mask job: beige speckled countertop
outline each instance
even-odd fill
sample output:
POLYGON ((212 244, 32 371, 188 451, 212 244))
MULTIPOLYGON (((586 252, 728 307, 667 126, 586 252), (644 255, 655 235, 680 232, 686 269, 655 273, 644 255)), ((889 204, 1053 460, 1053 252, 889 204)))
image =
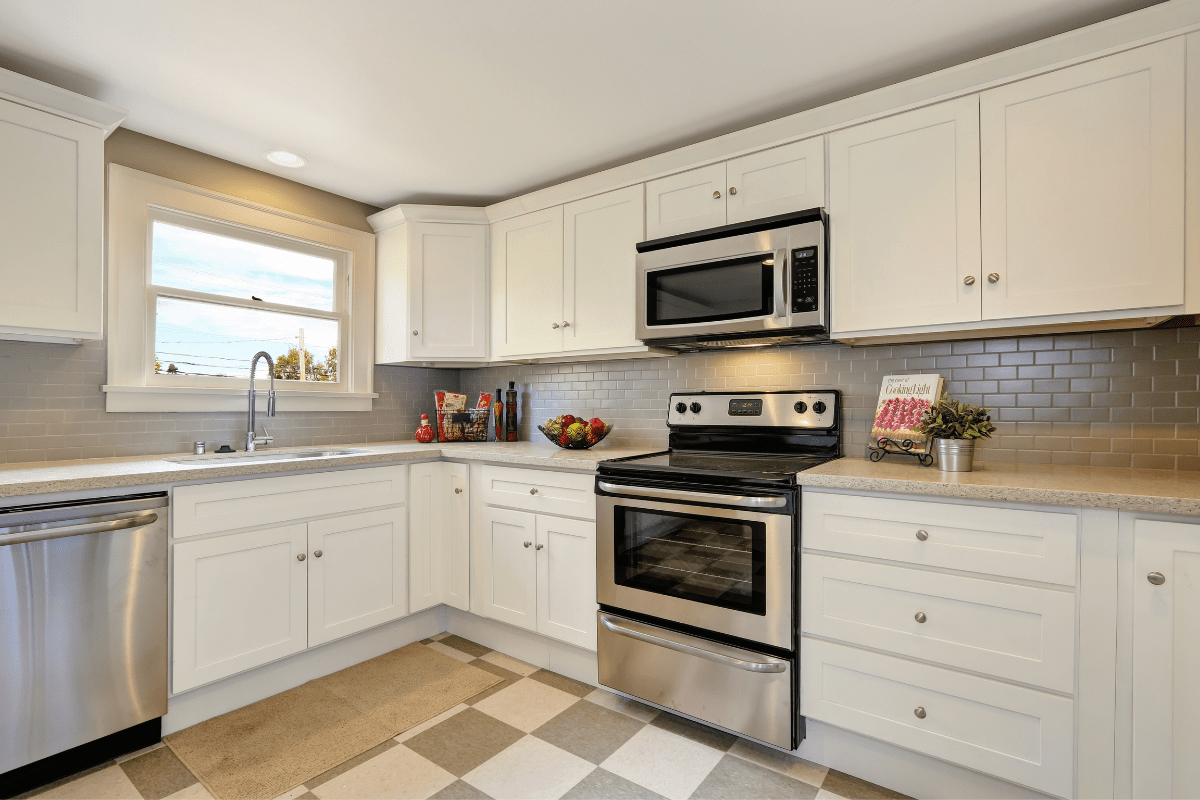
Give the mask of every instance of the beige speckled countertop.
POLYGON ((922 467, 912 462, 885 459, 877 464, 861 458, 843 458, 800 473, 798 481, 802 486, 1039 504, 1074 506, 1196 516, 1200 514, 1200 473, 1163 470, 977 463, 973 472, 965 473, 942 473, 935 467, 922 467))
POLYGON ((440 458, 480 461, 563 470, 594 471, 598 461, 652 452, 662 448, 597 447, 589 450, 562 450, 549 443, 522 442, 512 443, 401 443, 355 444, 313 447, 279 448, 270 452, 340 448, 366 451, 352 456, 255 463, 223 463, 219 460, 183 462, 171 462, 164 459, 187 454, 175 454, 35 463, 0 466, 0 497, 9 497, 180 482, 369 465, 381 465, 440 458))

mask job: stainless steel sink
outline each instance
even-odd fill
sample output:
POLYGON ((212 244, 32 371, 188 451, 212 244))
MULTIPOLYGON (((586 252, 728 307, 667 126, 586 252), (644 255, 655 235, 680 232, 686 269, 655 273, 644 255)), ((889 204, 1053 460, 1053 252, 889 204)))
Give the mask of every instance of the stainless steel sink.
POLYGON ((368 454, 370 450, 347 448, 313 448, 313 449, 242 452, 230 453, 214 453, 199 455, 186 455, 164 458, 168 462, 215 466, 242 463, 259 463, 263 462, 334 458, 368 454))

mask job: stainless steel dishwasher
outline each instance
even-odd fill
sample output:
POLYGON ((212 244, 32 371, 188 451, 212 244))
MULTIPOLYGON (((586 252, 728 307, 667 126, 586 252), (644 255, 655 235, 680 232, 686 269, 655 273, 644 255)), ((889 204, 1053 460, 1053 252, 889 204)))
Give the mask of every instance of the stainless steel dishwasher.
POLYGON ((167 494, 153 494, 0 508, 0 726, 0 778, 10 778, 57 754, 88 749, 89 744, 152 720, 155 731, 167 707, 167 494))

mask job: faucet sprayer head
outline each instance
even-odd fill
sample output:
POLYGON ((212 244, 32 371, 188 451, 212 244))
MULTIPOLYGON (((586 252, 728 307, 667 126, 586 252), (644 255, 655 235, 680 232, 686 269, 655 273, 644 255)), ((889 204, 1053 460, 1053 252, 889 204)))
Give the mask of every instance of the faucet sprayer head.
POLYGON ((274 389, 270 389, 268 395, 268 402, 267 413, 268 417, 276 417, 276 395, 274 389))

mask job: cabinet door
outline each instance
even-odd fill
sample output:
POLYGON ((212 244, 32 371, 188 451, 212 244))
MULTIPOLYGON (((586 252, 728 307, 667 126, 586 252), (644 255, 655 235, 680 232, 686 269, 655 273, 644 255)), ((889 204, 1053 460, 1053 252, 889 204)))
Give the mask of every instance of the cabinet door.
POLYGON ((478 580, 476 597, 479 602, 477 613, 530 630, 537 630, 536 583, 535 514, 485 506, 482 513, 481 538, 477 545, 478 580))
POLYGON ((722 162, 651 181, 646 184, 646 236, 648 240, 726 225, 726 164, 722 162))
POLYGON ((440 603, 440 551, 439 521, 438 505, 446 501, 441 492, 441 462, 429 462, 410 465, 409 470, 408 537, 409 609, 413 613, 440 603))
POLYGON ((177 544, 173 550, 172 691, 178 693, 299 652, 308 646, 307 607, 307 527, 304 523, 177 544))
POLYGON ((409 232, 410 268, 409 318, 416 335, 412 335, 410 354, 412 358, 468 357, 486 358, 486 271, 487 227, 482 225, 414 222, 409 232))
POLYGON ((586 649, 596 651, 596 620, 598 607, 596 596, 596 525, 592 522, 540 515, 536 518, 537 584, 537 632, 586 649))
POLYGON ((551 208, 497 223, 492 226, 492 295, 493 349, 496 356, 509 356, 556 352, 562 350, 563 294, 563 206, 551 208))
POLYGON ((442 506, 444 510, 444 521, 438 528, 441 533, 441 568, 440 572, 441 602, 463 610, 470 610, 470 521, 469 467, 465 464, 451 463, 441 463, 445 500, 442 506))
POLYGON ((401 507, 308 522, 309 564, 309 646, 315 646, 404 616, 407 612, 406 526, 405 509, 401 507))
POLYGON ((801 210, 825 206, 825 173, 824 138, 816 137, 744 156, 727 162, 727 222, 731 224, 801 210))
POLYGON ((643 239, 643 188, 641 184, 568 204, 564 207, 564 314, 563 349, 569 351, 640 345, 634 334, 635 298, 635 245, 643 239))
POLYGON ((983 272, 989 276, 984 288, 983 319, 991 319, 1168 306, 1184 303, 1184 39, 1176 38, 993 89, 981 94, 983 272))
POLYGON ((1200 798, 1200 658, 1200 525, 1144 520, 1134 520, 1133 661, 1133 798, 1200 798), (1161 574, 1163 582, 1157 586, 1148 579, 1161 574))
POLYGON ((103 132, 97 128, 0 99, 0 333, 88 339, 102 339, 103 132))
POLYGON ((833 331, 837 333, 875 329, 974 321, 980 318, 979 158, 977 96, 970 96, 853 127, 830 135, 830 203, 832 262, 833 331))

